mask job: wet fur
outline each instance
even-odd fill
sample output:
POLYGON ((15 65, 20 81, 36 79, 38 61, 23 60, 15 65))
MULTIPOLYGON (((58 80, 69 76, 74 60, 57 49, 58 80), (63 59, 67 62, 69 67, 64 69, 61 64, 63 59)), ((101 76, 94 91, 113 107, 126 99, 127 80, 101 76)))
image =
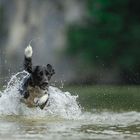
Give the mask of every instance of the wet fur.
MULTIPOLYGON (((55 72, 51 65, 49 64, 42 66, 32 66, 32 52, 33 54, 32 48, 33 47, 29 46, 25 49, 24 66, 24 70, 26 70, 29 74, 30 72, 30 76, 23 81, 23 85, 22 88, 21 93, 23 96, 24 97, 20 100, 23 102, 29 107, 33 107, 37 106, 37 103, 35 103, 35 98, 39 98, 46 94, 48 94, 48 90, 49 82, 53 74, 55 74, 55 72)), ((45 103, 40 106, 39 106, 42 110, 46 104, 48 100, 45 103)))
POLYGON ((37 105, 34 100, 35 98, 39 98, 46 94, 48 94, 47 91, 43 91, 38 87, 34 87, 28 86, 27 91, 29 95, 28 94, 28 98, 23 98, 20 100, 28 106, 28 107, 33 108, 31 107, 36 107, 37 105))

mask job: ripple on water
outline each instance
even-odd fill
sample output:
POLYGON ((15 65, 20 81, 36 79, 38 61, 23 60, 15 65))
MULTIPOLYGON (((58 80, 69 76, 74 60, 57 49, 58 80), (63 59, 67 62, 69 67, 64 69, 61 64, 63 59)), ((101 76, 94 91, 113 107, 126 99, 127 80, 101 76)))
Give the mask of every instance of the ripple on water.
POLYGON ((18 91, 23 79, 29 74, 25 72, 20 72, 12 76, 5 90, 1 92, 2 96, 0 99, 0 129, 1 139, 7 138, 16 139, 47 139, 59 139, 63 140, 70 139, 78 139, 76 140, 85 139, 105 139, 110 140, 114 139, 125 140, 129 140, 133 139, 138 140, 140 139, 140 113, 135 111, 127 112, 119 112, 121 113, 113 112, 98 112, 100 113, 94 112, 88 112, 82 111, 78 104, 76 100, 78 96, 73 96, 68 92, 63 92, 59 89, 55 87, 49 86, 50 100, 50 106, 41 111, 39 108, 29 108, 25 105, 20 102, 20 95, 18 91))

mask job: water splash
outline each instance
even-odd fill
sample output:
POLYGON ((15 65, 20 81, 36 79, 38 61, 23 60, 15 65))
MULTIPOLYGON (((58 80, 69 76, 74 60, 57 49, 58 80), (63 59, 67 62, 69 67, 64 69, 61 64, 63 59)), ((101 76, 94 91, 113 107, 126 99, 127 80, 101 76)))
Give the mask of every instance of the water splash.
POLYGON ((45 107, 45 109, 43 110, 38 109, 40 108, 29 108, 24 104, 20 102, 21 95, 19 94, 19 90, 22 83, 25 78, 30 75, 27 72, 23 71, 21 72, 16 73, 18 74, 13 75, 7 85, 7 86, 4 91, 1 92, 0 103, 0 115, 20 115, 31 116, 29 115, 35 116, 39 116, 43 117, 47 115, 47 116, 52 115, 52 116, 56 116, 73 119, 77 117, 81 114, 81 110, 76 100, 78 96, 73 96, 68 92, 63 92, 59 89, 55 87, 50 86, 48 90, 50 95, 50 99, 49 100, 50 104, 49 107, 45 107))

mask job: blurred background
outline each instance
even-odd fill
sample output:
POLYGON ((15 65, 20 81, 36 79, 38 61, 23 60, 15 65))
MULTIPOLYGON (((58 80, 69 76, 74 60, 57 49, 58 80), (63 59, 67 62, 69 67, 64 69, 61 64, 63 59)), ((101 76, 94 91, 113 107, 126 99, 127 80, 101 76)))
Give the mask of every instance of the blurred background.
POLYGON ((128 0, 119 0, 115 1, 109 0, 0 0, 0 81, 1 85, 5 84, 11 75, 23 69, 24 49, 32 39, 31 45, 34 51, 33 60, 34 65, 38 65, 51 63, 54 67, 56 72, 54 79, 55 82, 61 82, 66 84, 77 85, 75 84, 81 85, 104 84, 121 85, 140 84, 140 7, 140 1, 128 0))

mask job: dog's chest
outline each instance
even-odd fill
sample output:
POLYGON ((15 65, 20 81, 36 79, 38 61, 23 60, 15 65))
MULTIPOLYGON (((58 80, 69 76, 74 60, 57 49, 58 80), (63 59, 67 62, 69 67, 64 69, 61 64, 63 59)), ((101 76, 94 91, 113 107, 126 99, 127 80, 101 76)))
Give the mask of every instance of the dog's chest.
POLYGON ((41 89, 37 87, 33 88, 35 87, 30 87, 30 85, 27 89, 29 93, 29 97, 26 99, 26 103, 28 107, 35 107, 36 106, 35 101, 36 99, 40 98, 44 95, 47 94, 47 90, 41 90, 41 89))

